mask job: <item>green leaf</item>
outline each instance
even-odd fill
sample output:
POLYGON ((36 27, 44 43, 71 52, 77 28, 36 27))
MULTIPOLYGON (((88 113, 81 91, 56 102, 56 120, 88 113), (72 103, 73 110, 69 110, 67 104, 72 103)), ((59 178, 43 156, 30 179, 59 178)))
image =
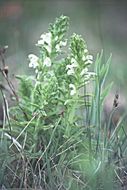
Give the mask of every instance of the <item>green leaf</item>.
POLYGON ((101 103, 102 105, 106 97, 109 93, 113 85, 113 82, 108 85, 106 87, 101 94, 101 103))

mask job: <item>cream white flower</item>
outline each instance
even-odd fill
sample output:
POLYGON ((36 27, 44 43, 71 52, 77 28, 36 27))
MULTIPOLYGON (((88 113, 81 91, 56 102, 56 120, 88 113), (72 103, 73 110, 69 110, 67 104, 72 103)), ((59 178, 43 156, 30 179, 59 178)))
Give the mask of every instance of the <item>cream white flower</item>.
POLYGON ((72 69, 78 67, 78 64, 72 63, 74 64, 70 64, 66 66, 67 71, 68 69, 72 69))
POLYGON ((72 57, 71 59, 71 63, 75 65, 77 65, 77 61, 72 57))
POLYGON ((77 68, 78 66, 78 64, 74 58, 71 58, 71 64, 70 64, 66 66, 67 74, 68 75, 73 75, 75 72, 74 68, 77 68))
POLYGON ((73 96, 75 93, 76 95, 76 88, 74 84, 69 84, 70 91, 70 95, 73 96))
POLYGON ((76 62, 71 64, 73 68, 77 68, 78 67, 78 63, 76 62))
POLYGON ((40 46, 44 45, 44 40, 40 39, 41 40, 38 40, 37 44, 35 45, 40 46))
POLYGON ((60 43, 55 46, 57 47, 55 47, 57 52, 60 52, 61 51, 61 47, 64 46, 66 46, 67 42, 68 41, 60 41, 60 43))
POLYGON ((82 76, 88 73, 88 68, 86 68, 82 70, 80 74, 82 76))
POLYGON ((39 39, 36 45, 39 46, 44 46, 49 53, 51 53, 51 47, 52 49, 51 44, 52 35, 49 31, 49 33, 42 34, 40 37, 40 41, 39 39))
POLYGON ((89 72, 88 74, 92 77, 96 76, 96 73, 94 72, 89 72))
POLYGON ((29 54, 28 57, 30 61, 29 66, 30 67, 32 68, 36 68, 38 66, 38 62, 39 58, 35 55, 33 54, 29 54))
POLYGON ((84 62, 85 60, 87 64, 88 63, 92 64, 93 62, 92 63, 93 59, 93 56, 91 55, 83 55, 82 59, 84 62))
POLYGON ((60 41, 60 46, 66 46, 67 44, 67 40, 65 41, 60 41))
POLYGON ((44 43, 47 43, 49 46, 51 43, 52 34, 50 32, 48 33, 42 34, 40 37, 43 42, 42 46, 44 43))
POLYGON ((88 72, 86 76, 85 74, 85 79, 88 80, 89 80, 91 76, 89 72, 88 72))
POLYGON ((86 49, 85 48, 84 53, 88 53, 88 50, 86 49))
POLYGON ((74 64, 74 63, 66 66, 67 74, 68 75, 73 75, 75 72, 74 68, 78 66, 74 64))
POLYGON ((75 71, 74 72, 74 68, 70 68, 72 69, 68 69, 67 74, 68 75, 74 75, 75 71))
POLYGON ((74 67, 70 64, 66 66, 66 70, 71 69, 74 67))
POLYGON ((50 67, 51 65, 51 59, 48 57, 47 56, 44 60, 43 65, 47 67, 50 67))
POLYGON ((85 75, 85 79, 89 81, 90 79, 96 75, 94 72, 89 72, 85 75))
POLYGON ((86 58, 88 60, 93 60, 93 55, 87 55, 86 58))
POLYGON ((37 46, 42 46, 43 45, 50 54, 51 52, 51 44, 44 44, 44 42, 41 38, 41 40, 38 40, 37 46))
POLYGON ((93 62, 93 61, 89 59, 89 60, 86 61, 85 64, 92 64, 93 62))

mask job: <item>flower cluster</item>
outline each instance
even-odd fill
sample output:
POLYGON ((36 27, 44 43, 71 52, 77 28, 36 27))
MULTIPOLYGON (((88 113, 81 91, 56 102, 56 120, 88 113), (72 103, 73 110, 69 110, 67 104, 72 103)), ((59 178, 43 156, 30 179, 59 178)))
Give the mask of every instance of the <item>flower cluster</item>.
MULTIPOLYGON (((51 51, 51 39, 52 37, 50 32, 48 33, 42 34, 40 37, 40 41, 39 39, 36 45, 40 47, 44 47, 50 55, 51 51)), ((37 67, 39 63, 39 61, 38 63, 39 59, 36 55, 32 54, 31 53, 28 57, 30 62, 29 64, 29 68, 30 67, 36 68, 36 72, 37 71, 37 67)), ((50 57, 46 56, 45 57, 43 61, 43 66, 50 67, 51 65, 51 61, 50 57)))
MULTIPOLYGON (((51 67, 52 63, 51 59, 52 47, 52 41, 54 41, 54 46, 55 50, 57 53, 61 52, 61 48, 67 44, 67 40, 64 41, 60 41, 59 37, 57 35, 53 40, 52 33, 51 32, 45 33, 41 35, 39 40, 38 41, 36 45, 37 46, 41 48, 45 51, 46 49, 46 54, 44 51, 43 60, 39 60, 42 61, 43 66, 50 67, 51 67)), ((29 67, 31 67, 37 70, 34 71, 37 73, 38 73, 39 58, 35 55, 34 54, 30 54, 29 56, 28 54, 29 62, 29 67)))
POLYGON ((66 66, 66 72, 69 77, 73 79, 70 80, 73 80, 73 85, 72 82, 69 86, 70 90, 70 95, 72 96, 76 94, 76 88, 77 90, 80 85, 80 84, 84 84, 84 85, 88 83, 95 75, 95 73, 88 70, 88 68, 93 62, 93 56, 89 54, 87 47, 84 40, 81 37, 81 36, 74 34, 71 39, 70 47, 71 51, 71 54, 69 58, 67 59, 68 63, 66 66))
POLYGON ((88 71, 88 66, 93 63, 93 56, 88 54, 89 55, 84 56, 84 54, 82 60, 83 60, 85 64, 85 69, 84 67, 80 73, 81 76, 85 76, 85 79, 89 80, 91 77, 95 76, 95 73, 93 72, 88 71))
MULTIPOLYGON (((82 59, 84 63, 83 69, 80 65, 81 64, 77 62, 76 59, 72 58, 71 57, 70 64, 66 65, 66 67, 67 75, 72 76, 76 76, 77 72, 76 74, 76 69, 78 69, 78 73, 80 69, 80 74, 81 80, 82 80, 84 76, 85 83, 83 84, 87 84, 90 80, 92 78, 96 75, 95 74, 94 72, 90 72, 88 69, 88 66, 93 63, 93 56, 88 54, 88 55, 85 56, 83 55, 82 59)), ((76 86, 73 84, 69 84, 70 91, 70 95, 72 96, 76 94, 76 86)))
MULTIPOLYGON (((71 38, 70 45, 71 54, 65 58, 65 75, 69 76, 65 79, 68 80, 68 88, 71 96, 75 96, 77 89, 83 84, 87 84, 95 74, 94 72, 89 72, 88 68, 93 62, 93 56, 89 54, 87 47, 85 42, 80 35, 74 34, 73 34, 71 38)), ((40 58, 33 54, 31 54, 28 56, 30 63, 29 62, 29 67, 33 67, 34 68, 36 73, 40 73, 42 72, 42 68, 46 67, 51 69, 45 70, 46 69, 43 70, 47 72, 44 74, 45 81, 47 80, 47 76, 50 76, 46 74, 46 73, 51 72, 52 72, 55 67, 57 68, 57 66, 53 67, 51 66, 54 62, 54 58, 61 52, 61 48, 67 45, 67 40, 64 39, 65 34, 63 29, 59 27, 66 25, 65 28, 65 32, 67 29, 67 18, 63 17, 60 17, 62 18, 57 20, 55 25, 51 25, 49 31, 49 32, 42 34, 41 35, 36 45, 37 46, 41 49, 41 54, 40 58)), ((63 72, 62 68, 61 69, 63 72)))
MULTIPOLYGON (((84 75, 89 73, 90 74, 94 74, 92 72, 88 72, 88 66, 93 63, 93 56, 91 55, 86 55, 88 56, 83 55, 82 60, 84 62, 84 66, 80 74, 81 76, 85 76, 84 75)), ((70 65, 69 63, 66 67, 67 73, 67 75, 75 75, 76 73, 75 72, 76 68, 80 67, 80 65, 76 60, 76 59, 72 57, 70 60, 70 65)))
POLYGON ((75 74, 75 70, 78 66, 78 65, 77 61, 73 58, 72 57, 70 61, 71 63, 66 66, 67 74, 68 75, 74 75, 75 74))
MULTIPOLYGON (((33 54, 29 54, 28 56, 29 62, 29 67, 32 68, 36 69, 35 71, 37 74, 38 70, 39 62, 39 57, 37 57, 37 56, 33 54)), ((46 57, 43 62, 43 66, 50 67, 51 65, 51 59, 48 57, 46 57)))
POLYGON ((50 55, 52 51, 52 47, 53 48, 55 48, 56 52, 61 52, 61 48, 67 45, 67 40, 63 41, 60 41, 58 36, 55 37, 55 39, 53 39, 51 32, 47 32, 49 33, 45 33, 41 35, 39 40, 38 41, 36 45, 40 47, 42 47, 46 49, 49 55, 50 55), (54 47, 53 46, 52 41, 54 41, 54 47))

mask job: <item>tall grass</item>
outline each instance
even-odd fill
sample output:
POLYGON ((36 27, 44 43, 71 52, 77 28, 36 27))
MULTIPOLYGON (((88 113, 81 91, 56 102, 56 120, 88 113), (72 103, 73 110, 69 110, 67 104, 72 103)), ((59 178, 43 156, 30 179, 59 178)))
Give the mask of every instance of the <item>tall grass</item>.
MULTIPOLYGON (((3 127, 0 131, 0 162, 1 166, 0 173, 0 185, 8 189, 17 188, 51 190, 93 190, 98 189, 108 190, 119 189, 123 181, 123 174, 126 167, 126 154, 127 136, 125 128, 124 116, 119 121, 115 127, 113 127, 112 120, 113 113, 118 107, 114 106, 109 118, 106 118, 107 123, 103 118, 104 101, 109 92, 112 87, 112 83, 106 86, 104 85, 110 68, 111 56, 106 63, 103 63, 103 52, 97 55, 94 65, 94 72, 90 72, 89 68, 93 61, 91 56, 88 51, 86 43, 80 35, 73 34, 69 42, 69 53, 65 49, 62 55, 62 49, 66 42, 65 35, 68 28, 68 17, 62 16, 56 20, 55 23, 50 25, 48 33, 42 35, 37 44, 40 51, 39 56, 29 55, 30 62, 29 66, 36 70, 32 76, 16 76, 20 82, 17 94, 13 90, 16 101, 14 106, 7 108, 7 101, 2 89, 3 101, 3 105, 5 112, 5 123, 3 127), (88 85, 92 87, 88 92, 88 85)), ((10 85, 9 77, 3 70, 1 71, 10 85)))

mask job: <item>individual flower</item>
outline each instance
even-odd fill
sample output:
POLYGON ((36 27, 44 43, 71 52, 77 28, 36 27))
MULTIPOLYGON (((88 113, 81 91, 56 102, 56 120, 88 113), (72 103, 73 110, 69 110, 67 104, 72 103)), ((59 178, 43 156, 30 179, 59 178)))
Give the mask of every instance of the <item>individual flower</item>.
POLYGON ((93 62, 93 56, 91 55, 83 55, 82 60, 85 61, 86 64, 92 64, 93 62))
POLYGON ((48 57, 47 56, 44 60, 43 65, 47 67, 50 67, 51 65, 51 59, 48 57))
POLYGON ((75 73, 74 69, 75 65, 71 64, 66 66, 67 74, 68 75, 73 75, 75 73))
POLYGON ((67 40, 65 41, 60 41, 60 46, 66 46, 67 44, 67 40))
POLYGON ((49 33, 42 34, 40 37, 40 41, 39 39, 36 45, 39 46, 44 46, 49 53, 51 53, 51 45, 52 35, 49 31, 49 33))
POLYGON ((88 65, 93 63, 93 61, 89 59, 89 60, 86 61, 85 64, 89 64, 88 65))
POLYGON ((88 60, 93 60, 93 55, 87 55, 86 58, 88 60))
POLYGON ((70 64, 66 66, 66 69, 72 69, 73 67, 73 69, 77 67, 79 65, 77 65, 73 63, 74 64, 70 64))
POLYGON ((76 66, 75 67, 79 66, 78 65, 77 61, 72 57, 71 59, 71 63, 76 66))
POLYGON ((42 34, 40 37, 44 42, 45 43, 46 41, 47 44, 51 44, 51 41, 52 35, 49 31, 49 33, 42 34))
POLYGON ((73 75, 75 72, 75 68, 79 67, 78 66, 78 65, 77 61, 73 58, 71 58, 71 64, 70 64, 66 66, 67 74, 68 75, 73 75))
POLYGON ((96 73, 94 72, 89 72, 88 74, 92 77, 96 76, 96 73))
POLYGON ((76 95, 76 88, 74 84, 69 84, 70 91, 70 95, 73 96, 75 93, 76 95))
POLYGON ((80 75, 82 76, 88 73, 88 68, 84 68, 81 72, 80 75))
POLYGON ((69 69, 67 71, 67 75, 74 75, 75 71, 74 72, 74 68, 69 69))
POLYGON ((85 76, 85 79, 86 83, 90 82, 90 80, 94 77, 95 77, 96 74, 93 72, 87 72, 85 76))
POLYGON ((61 51, 61 47, 66 46, 67 42, 68 41, 59 41, 61 42, 57 44, 56 47, 55 47, 57 52, 60 52, 61 51))
POLYGON ((33 54, 29 54, 28 57, 30 62, 29 65, 30 68, 36 68, 38 66, 38 62, 39 58, 35 55, 33 54))

